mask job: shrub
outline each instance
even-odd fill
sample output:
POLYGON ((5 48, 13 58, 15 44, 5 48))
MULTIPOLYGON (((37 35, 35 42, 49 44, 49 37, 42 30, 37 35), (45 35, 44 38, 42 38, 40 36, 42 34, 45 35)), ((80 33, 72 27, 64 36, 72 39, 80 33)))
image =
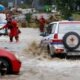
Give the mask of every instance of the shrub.
POLYGON ((21 27, 25 28, 26 26, 27 28, 28 23, 26 21, 22 21, 21 23, 21 27))

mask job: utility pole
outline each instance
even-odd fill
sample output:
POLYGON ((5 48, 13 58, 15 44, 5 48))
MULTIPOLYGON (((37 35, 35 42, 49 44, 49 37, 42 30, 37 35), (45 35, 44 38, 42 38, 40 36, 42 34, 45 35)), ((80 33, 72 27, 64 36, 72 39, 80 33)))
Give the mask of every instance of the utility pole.
POLYGON ((14 4, 15 6, 16 9, 17 7, 17 0, 15 0, 14 4))

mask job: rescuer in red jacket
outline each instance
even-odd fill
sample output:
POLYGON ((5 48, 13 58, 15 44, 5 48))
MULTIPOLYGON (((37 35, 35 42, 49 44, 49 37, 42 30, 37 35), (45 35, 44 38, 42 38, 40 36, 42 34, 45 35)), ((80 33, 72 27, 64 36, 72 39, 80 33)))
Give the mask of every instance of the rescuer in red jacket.
POLYGON ((13 42, 13 38, 14 36, 17 43, 19 40, 19 34, 20 32, 18 28, 17 23, 15 20, 9 20, 6 25, 1 28, 0 29, 0 30, 5 28, 9 30, 9 35, 8 33, 10 41, 11 42, 13 42))
POLYGON ((41 18, 39 20, 40 28, 40 32, 44 32, 44 28, 46 20, 45 20, 43 16, 41 16, 41 18))

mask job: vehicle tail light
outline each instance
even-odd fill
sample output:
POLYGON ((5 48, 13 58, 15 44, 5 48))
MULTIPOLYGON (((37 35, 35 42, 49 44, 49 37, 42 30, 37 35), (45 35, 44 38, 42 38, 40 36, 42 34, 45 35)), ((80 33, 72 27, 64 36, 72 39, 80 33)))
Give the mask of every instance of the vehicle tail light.
POLYGON ((58 39, 58 34, 54 34, 54 39, 58 39))
POLYGON ((54 36, 52 42, 55 43, 62 43, 62 40, 60 39, 58 39, 58 34, 54 34, 54 36))

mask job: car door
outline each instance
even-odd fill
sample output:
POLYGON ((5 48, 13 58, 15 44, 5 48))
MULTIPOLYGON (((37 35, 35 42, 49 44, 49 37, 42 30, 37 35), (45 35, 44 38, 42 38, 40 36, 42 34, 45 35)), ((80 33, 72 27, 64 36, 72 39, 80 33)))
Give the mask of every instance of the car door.
POLYGON ((53 24, 49 24, 47 28, 47 36, 43 38, 45 39, 43 39, 45 44, 50 44, 48 43, 52 42, 54 34, 56 31, 55 31, 57 27, 57 23, 51 23, 53 24))

